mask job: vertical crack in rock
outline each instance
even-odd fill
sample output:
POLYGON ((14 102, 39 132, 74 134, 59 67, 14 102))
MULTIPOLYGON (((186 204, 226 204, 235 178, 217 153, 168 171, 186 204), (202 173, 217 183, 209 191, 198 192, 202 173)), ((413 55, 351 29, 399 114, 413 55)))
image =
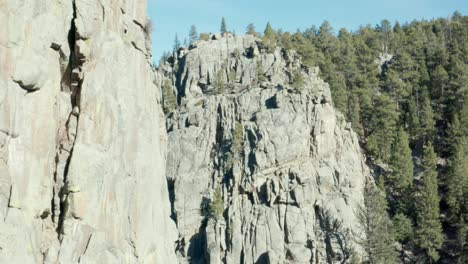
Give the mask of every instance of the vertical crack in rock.
POLYGON ((60 240, 63 233, 63 226, 66 216, 68 208, 68 187, 67 177, 72 156, 74 145, 76 139, 79 115, 79 104, 81 88, 83 77, 82 73, 83 59, 78 59, 76 46, 77 36, 78 34, 76 29, 75 20, 77 18, 75 1, 72 2, 73 10, 73 17, 71 21, 70 28, 68 35, 68 42, 70 52, 68 56, 68 65, 62 77, 62 92, 69 92, 70 98, 71 111, 69 115, 64 127, 59 128, 57 144, 57 151, 55 160, 56 164, 54 179, 55 183, 54 190, 54 196, 52 202, 53 221, 54 221, 59 240, 60 240))

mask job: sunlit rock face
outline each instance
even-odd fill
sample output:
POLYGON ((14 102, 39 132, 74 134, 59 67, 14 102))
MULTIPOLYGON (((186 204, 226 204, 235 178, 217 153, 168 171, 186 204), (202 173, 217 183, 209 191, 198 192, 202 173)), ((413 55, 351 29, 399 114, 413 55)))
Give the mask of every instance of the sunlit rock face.
POLYGON ((167 173, 173 211, 179 234, 177 252, 180 263, 346 263, 353 252, 361 250, 353 243, 354 232, 359 230, 354 210, 362 201, 363 188, 369 173, 360 150, 357 137, 343 117, 333 106, 328 85, 318 78, 318 69, 310 69, 303 65, 295 53, 270 46, 251 36, 227 36, 214 36, 208 41, 200 41, 189 49, 180 50, 174 65, 165 64, 157 74, 157 84, 163 88, 165 83, 172 83, 179 103, 167 114, 168 144, 167 173), (213 205, 222 203, 222 210, 213 210, 213 205))
POLYGON ((170 204, 165 177, 166 131, 160 103, 159 89, 153 84, 154 75, 150 63, 150 43, 146 13, 146 1, 118 0, 91 1, 87 0, 53 1, 29 0, 4 0, 0 4, 0 118, 0 263, 177 263, 173 247, 178 235, 174 223, 170 218, 170 204))

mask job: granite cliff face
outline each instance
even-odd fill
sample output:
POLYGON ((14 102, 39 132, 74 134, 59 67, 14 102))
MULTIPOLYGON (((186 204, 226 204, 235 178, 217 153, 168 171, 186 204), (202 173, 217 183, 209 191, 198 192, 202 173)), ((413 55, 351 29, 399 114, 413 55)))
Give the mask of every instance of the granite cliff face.
POLYGON ((90 1, 86 0, 54 1, 28 0, 1 0, 0 6, 0 119, 0 263, 177 263, 173 248, 177 235, 174 223, 170 218, 170 206, 165 176, 166 135, 164 121, 159 101, 159 91, 153 83, 154 76, 149 62, 150 54, 145 1, 117 0, 90 1))
POLYGON ((6 0, 0 2, 0 167, 0 263, 346 263, 353 253, 361 251, 352 241, 359 229, 353 209, 362 202, 364 184, 369 174, 363 160, 356 137, 340 113, 335 111, 328 86, 318 78, 318 70, 305 67, 295 53, 272 47, 251 36, 213 36, 212 40, 199 42, 189 50, 181 50, 172 67, 167 64, 154 76, 150 63, 151 56, 148 20, 146 16, 146 1, 74 0, 68 1, 6 0), (161 106, 167 111, 165 119, 161 106))
POLYGON ((163 89, 165 107, 168 111, 166 123, 169 137, 167 172, 174 218, 179 232, 177 254, 181 263, 348 263, 353 252, 359 253, 361 249, 352 242, 360 230, 354 213, 357 205, 361 203, 364 185, 369 173, 360 150, 357 137, 341 114, 334 109, 328 85, 318 78, 318 70, 305 67, 295 53, 270 46, 251 36, 214 35, 211 40, 199 42, 190 49, 180 50, 172 66, 165 64, 157 75, 157 82, 163 89), (170 97, 172 91, 177 95, 178 105, 170 97))

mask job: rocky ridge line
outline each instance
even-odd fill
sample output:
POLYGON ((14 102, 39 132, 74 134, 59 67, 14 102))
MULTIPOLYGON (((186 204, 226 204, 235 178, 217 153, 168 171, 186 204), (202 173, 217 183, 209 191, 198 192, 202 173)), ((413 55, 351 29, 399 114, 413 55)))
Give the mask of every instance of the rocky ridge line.
POLYGON ((361 249, 353 242, 360 229, 353 211, 361 203, 364 185, 370 175, 359 146, 357 137, 342 115, 334 109, 328 85, 318 78, 318 69, 308 69, 294 52, 271 46, 252 36, 213 35, 211 40, 199 42, 189 49, 179 50, 176 58, 171 58, 172 64, 163 64, 157 75, 157 83, 163 90, 169 138, 167 172, 174 218, 179 231, 178 254, 180 263, 348 263, 354 251, 358 256, 361 249), (177 104, 170 96, 177 97, 177 104))

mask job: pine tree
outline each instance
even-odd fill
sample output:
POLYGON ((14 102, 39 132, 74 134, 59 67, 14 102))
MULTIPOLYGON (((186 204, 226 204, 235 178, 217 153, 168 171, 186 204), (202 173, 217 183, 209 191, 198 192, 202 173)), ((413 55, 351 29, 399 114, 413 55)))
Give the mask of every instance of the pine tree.
POLYGON ((198 35, 197 30, 195 25, 192 25, 190 29, 189 36, 189 44, 192 45, 197 41, 198 41, 199 36, 198 35))
POLYGON ((413 95, 409 100, 408 105, 408 109, 406 115, 406 120, 408 127, 408 129, 412 142, 416 139, 419 138, 420 128, 420 123, 417 106, 417 103, 413 95))
POLYGON ((173 47, 173 52, 175 55, 180 48, 181 48, 181 44, 179 40, 177 33, 175 36, 173 47))
POLYGON ((361 110, 360 105, 359 98, 357 94, 352 92, 350 98, 349 96, 348 105, 348 119, 351 123, 354 131, 361 137, 363 137, 363 133, 364 133, 361 120, 361 110))
POLYGON ((318 36, 318 43, 319 47, 325 54, 329 52, 333 49, 337 39, 336 38, 334 34, 333 29, 331 25, 328 21, 325 20, 321 25, 319 29, 318 36))
POLYGON ((396 139, 392 147, 392 155, 390 161, 390 165, 391 171, 388 176, 388 180, 389 194, 393 197, 395 204, 393 205, 392 212, 401 212, 408 215, 410 211, 411 202, 410 198, 411 189, 413 185, 413 165, 411 149, 410 150, 408 136, 404 129, 400 127, 397 133, 396 139))
POLYGON ((377 187, 368 185, 364 191, 364 204, 357 207, 356 215, 364 236, 360 238, 357 242, 364 250, 366 254, 366 263, 373 264, 380 264, 385 263, 387 264, 398 263, 392 224, 387 213, 387 205, 385 196, 377 187))
POLYGON ((255 29, 255 25, 252 23, 251 23, 247 26, 246 31, 246 33, 247 35, 258 36, 258 34, 255 29))
POLYGON ((223 35, 227 33, 228 32, 227 29, 226 21, 224 17, 222 19, 220 31, 222 35, 223 33, 223 35))
POLYGON ((345 29, 341 29, 338 36, 339 40, 338 51, 332 61, 336 64, 339 71, 342 72, 345 77, 346 82, 346 86, 351 90, 357 87, 357 79, 358 71, 356 61, 357 63, 356 53, 355 55, 356 50, 354 44, 353 35, 345 29))
POLYGON ((399 115, 396 104, 391 98, 385 94, 381 94, 376 100, 375 106, 372 113, 368 114, 372 117, 369 124, 372 133, 369 138, 371 142, 375 143, 375 145, 368 144, 367 149, 382 161, 387 163, 390 158, 392 145, 396 134, 399 115))
POLYGON ((435 132, 435 122, 433 110, 431 104, 431 99, 429 98, 429 94, 427 93, 427 89, 423 88, 422 91, 421 95, 422 99, 422 103, 419 120, 420 120, 420 125, 421 127, 420 131, 422 138, 424 142, 431 141, 433 140, 435 132))
POLYGON ((302 73, 301 70, 297 69, 295 69, 292 74, 291 84, 291 88, 292 87, 298 91, 302 90, 302 89, 304 85, 304 78, 302 73))
POLYGON ((430 94, 435 106, 435 111, 437 120, 444 119, 446 117, 447 101, 448 94, 447 93, 447 85, 449 82, 449 77, 447 72, 442 65, 438 65, 434 70, 431 75, 431 89, 430 94))
POLYGON ((404 103, 404 98, 408 96, 410 92, 409 87, 400 79, 399 74, 396 70, 392 69, 390 69, 387 73, 383 84, 385 88, 386 92, 390 93, 395 101, 398 103, 397 108, 400 109, 400 104, 404 103))
POLYGON ((455 114, 455 115, 452 122, 448 124, 447 133, 447 137, 444 143, 445 143, 445 150, 449 157, 454 156, 457 150, 456 150, 458 146, 463 140, 465 136, 465 134, 458 114, 455 114))
POLYGON ((392 219, 393 224, 395 231, 395 239, 399 242, 404 243, 408 241, 413 239, 413 224, 410 218, 405 215, 401 213, 397 213, 392 219))
POLYGON ((263 39, 264 43, 273 48, 274 47, 276 46, 277 42, 277 35, 275 31, 272 27, 270 23, 268 22, 264 31, 263 39))
POLYGON ((275 34, 276 34, 271 25, 270 22, 268 22, 264 31, 264 35, 266 38, 270 38, 275 36, 275 34))
POLYGON ((391 41, 392 36, 393 32, 392 31, 392 27, 390 21, 386 19, 385 19, 381 21, 381 23, 377 26, 377 30, 381 33, 382 37, 383 44, 384 50, 382 51, 387 52, 388 52, 388 48, 391 41))
POLYGON ((449 222, 456 231, 456 246, 458 254, 457 259, 458 263, 465 263, 468 259, 466 255, 467 247, 468 229, 467 225, 468 221, 468 159, 467 138, 464 134, 460 124, 458 116, 456 115, 450 127, 449 140, 449 146, 451 157, 449 164, 449 169, 446 180, 446 184, 447 192, 445 196, 445 199, 449 207, 449 222))
POLYGON ((468 63, 464 63, 462 57, 463 59, 463 52, 459 55, 454 55, 450 56, 449 69, 449 83, 447 87, 447 91, 446 96, 448 98, 447 103, 447 107, 446 111, 448 116, 453 116, 455 113, 460 112, 463 107, 466 107, 467 103, 468 95, 464 93, 468 93, 468 63))
POLYGON ((159 61, 159 62, 160 67, 162 65, 169 60, 169 59, 171 55, 169 51, 164 51, 159 61))
POLYGON ((466 137, 468 137, 468 89, 467 89, 464 96, 463 106, 461 110, 460 111, 459 117, 460 127, 461 130, 463 135, 466 137))
POLYGON ((415 198, 416 214, 416 221, 417 225, 416 232, 416 242, 419 248, 423 250, 426 258, 431 263, 439 259, 439 250, 441 249, 444 237, 440 220, 440 207, 439 209, 440 198, 438 192, 436 160, 437 158, 431 142, 429 142, 424 146, 423 169, 423 173, 419 190, 415 198))

